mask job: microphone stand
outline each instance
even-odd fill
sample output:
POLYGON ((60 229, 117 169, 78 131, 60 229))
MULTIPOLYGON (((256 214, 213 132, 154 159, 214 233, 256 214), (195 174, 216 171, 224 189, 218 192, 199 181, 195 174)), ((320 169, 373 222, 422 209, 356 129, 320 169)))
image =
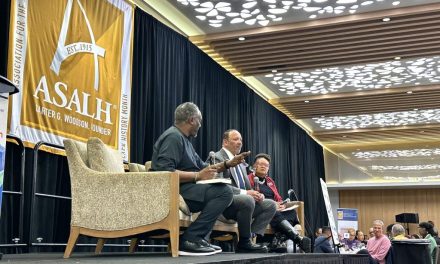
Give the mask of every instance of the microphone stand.
MULTIPOLYGON (((305 223, 304 223, 306 231, 314 237, 314 233, 312 229, 311 231, 311 227, 305 213, 305 209, 304 211, 304 219, 305 223)), ((295 190, 293 188, 291 189, 294 197, 292 197, 296 200, 294 201, 299 201, 298 196, 297 197, 295 190)), ((292 198, 290 196, 290 194, 288 198, 292 198)))

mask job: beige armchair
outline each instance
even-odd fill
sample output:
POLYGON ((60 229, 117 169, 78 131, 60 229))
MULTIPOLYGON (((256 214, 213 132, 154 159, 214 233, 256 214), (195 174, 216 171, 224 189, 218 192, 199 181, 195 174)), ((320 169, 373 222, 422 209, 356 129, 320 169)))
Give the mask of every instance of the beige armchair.
MULTIPOLYGON (((167 172, 124 172, 122 160, 115 151, 107 147, 98 138, 90 138, 87 144, 69 140, 64 141, 69 167, 71 182, 72 206, 71 228, 68 243, 64 254, 64 258, 70 257, 79 235, 84 235, 99 238, 96 252, 100 252, 104 243, 105 239, 130 236, 158 229, 169 230, 170 236, 172 257, 178 257, 179 221, 179 181, 177 173, 167 172)), ((134 246, 130 244, 130 251, 134 251, 134 246)))

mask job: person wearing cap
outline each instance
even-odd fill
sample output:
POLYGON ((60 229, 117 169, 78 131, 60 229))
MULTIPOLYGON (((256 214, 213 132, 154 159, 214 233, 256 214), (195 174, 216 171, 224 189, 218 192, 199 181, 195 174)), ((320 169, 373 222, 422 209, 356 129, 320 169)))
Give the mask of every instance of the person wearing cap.
POLYGON ((267 199, 274 200, 277 204, 277 210, 270 224, 273 229, 284 234, 293 241, 306 253, 311 253, 311 240, 307 237, 302 237, 294 227, 295 225, 299 223, 297 214, 295 210, 283 211, 285 208, 283 201, 272 178, 267 175, 270 167, 271 158, 269 154, 261 153, 255 156, 253 165, 254 171, 247 176, 252 186, 256 186, 254 182, 257 176, 259 190, 267 199))
POLYGON ((422 237, 423 238, 429 240, 430 244, 429 246, 429 250, 431 255, 432 261, 433 264, 436 262, 436 251, 437 244, 435 240, 432 235, 433 231, 433 225, 427 222, 423 222, 419 223, 419 233, 422 237))

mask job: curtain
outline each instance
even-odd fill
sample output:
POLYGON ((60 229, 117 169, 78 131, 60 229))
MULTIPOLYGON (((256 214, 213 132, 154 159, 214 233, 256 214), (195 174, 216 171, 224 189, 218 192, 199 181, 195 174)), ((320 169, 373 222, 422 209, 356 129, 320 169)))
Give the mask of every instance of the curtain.
POLYGON ((270 174, 274 179, 282 195, 286 198, 287 190, 293 188, 300 200, 304 200, 308 232, 311 236, 315 227, 327 225, 327 216, 320 188, 319 178, 324 178, 323 149, 301 129, 283 114, 260 97, 239 80, 224 69, 181 35, 175 32, 141 10, 136 8, 135 17, 135 28, 133 52, 133 67, 131 123, 131 162, 143 163, 151 159, 153 144, 163 131, 173 124, 174 111, 177 105, 186 101, 191 101, 198 105, 203 115, 203 122, 197 138, 193 139, 193 144, 198 154, 205 160, 209 152, 221 149, 222 135, 225 130, 232 128, 237 129, 243 136, 243 151, 248 150, 253 151, 247 163, 252 164, 254 156, 262 151, 272 156, 270 174))

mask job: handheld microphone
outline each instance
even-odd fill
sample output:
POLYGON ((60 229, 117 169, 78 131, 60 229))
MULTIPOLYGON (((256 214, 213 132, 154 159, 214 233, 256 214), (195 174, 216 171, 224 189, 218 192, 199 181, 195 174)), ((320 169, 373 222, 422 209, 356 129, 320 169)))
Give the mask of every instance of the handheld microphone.
POLYGON ((290 198, 287 198, 284 200, 279 204, 283 205, 289 202, 290 202, 290 198))
POLYGON ((256 175, 254 178, 254 190, 259 192, 260 191, 259 184, 259 179, 256 175))
POLYGON ((210 151, 209 154, 210 161, 210 165, 214 165, 215 163, 215 153, 214 151, 210 151))

